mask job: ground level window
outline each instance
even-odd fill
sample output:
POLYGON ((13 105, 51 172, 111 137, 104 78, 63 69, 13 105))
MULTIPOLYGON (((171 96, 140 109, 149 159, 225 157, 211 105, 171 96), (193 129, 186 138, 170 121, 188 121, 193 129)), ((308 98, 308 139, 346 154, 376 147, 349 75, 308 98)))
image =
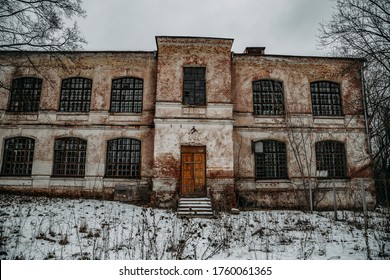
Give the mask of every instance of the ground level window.
POLYGON ((1 174, 11 176, 31 176, 33 160, 35 140, 30 138, 24 137, 16 137, 14 138, 6 139, 4 145, 4 152, 2 169, 1 174))
POLYGON ((315 143, 316 155, 316 159, 317 177, 330 178, 345 178, 347 174, 346 173, 346 161, 345 148, 343 143, 335 141, 323 141, 315 143))
POLYGON ((106 176, 111 177, 116 177, 139 178, 140 176, 141 154, 141 143, 139 140, 127 138, 122 138, 109 141, 108 142, 107 157, 106 172, 106 176))
POLYGON ((287 169, 286 150, 285 143, 277 141, 259 141, 253 143, 253 148, 255 156, 255 175, 256 179, 283 179, 287 178, 287 169))
POLYGON ((54 164, 53 175, 56 176, 84 177, 85 175, 86 150, 87 146, 87 141, 77 138, 69 137, 71 138, 63 138, 55 140, 55 145, 54 164))

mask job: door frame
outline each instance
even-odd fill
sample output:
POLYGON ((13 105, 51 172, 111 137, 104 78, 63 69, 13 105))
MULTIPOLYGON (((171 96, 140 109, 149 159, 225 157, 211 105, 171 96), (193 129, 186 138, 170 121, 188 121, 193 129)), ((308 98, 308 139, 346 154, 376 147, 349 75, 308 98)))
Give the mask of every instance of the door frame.
POLYGON ((204 145, 181 145, 180 150, 180 180, 179 195, 183 197, 202 197, 206 196, 206 179, 207 181, 206 174, 206 166, 207 168, 206 159, 206 146, 204 145), (183 187, 182 188, 183 182, 183 156, 186 152, 184 150, 187 149, 190 151, 192 149, 197 149, 195 148, 202 149, 202 152, 187 152, 189 154, 203 154, 204 156, 204 169, 203 167, 204 175, 204 182, 202 192, 184 193, 183 195, 182 191, 183 187))

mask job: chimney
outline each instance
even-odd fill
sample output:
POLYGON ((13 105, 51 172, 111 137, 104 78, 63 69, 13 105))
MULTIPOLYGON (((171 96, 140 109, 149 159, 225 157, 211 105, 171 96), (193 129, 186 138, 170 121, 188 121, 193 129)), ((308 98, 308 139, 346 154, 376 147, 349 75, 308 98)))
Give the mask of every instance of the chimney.
POLYGON ((255 55, 264 55, 265 53, 265 47, 246 47, 245 52, 244 50, 244 54, 255 55))

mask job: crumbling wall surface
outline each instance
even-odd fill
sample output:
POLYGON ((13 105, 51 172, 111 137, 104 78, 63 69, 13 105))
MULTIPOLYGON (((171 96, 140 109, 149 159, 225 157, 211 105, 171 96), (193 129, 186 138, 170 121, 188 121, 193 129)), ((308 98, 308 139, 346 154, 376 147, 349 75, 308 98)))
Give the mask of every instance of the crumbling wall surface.
MULTIPOLYGON (((234 108, 234 164, 236 187, 250 204, 265 207, 282 207, 299 206, 302 199, 297 200, 293 189, 297 187, 302 188, 307 180, 317 180, 316 165, 315 143, 320 141, 331 140, 342 142, 345 147, 346 153, 347 179, 336 181, 340 189, 340 204, 347 208, 353 206, 348 199, 349 186, 353 180, 364 179, 366 188, 370 189, 372 178, 372 171, 364 118, 360 71, 362 64, 361 60, 328 58, 275 56, 269 55, 235 55, 233 60, 232 77, 234 108), (255 164, 252 143, 261 140, 275 140, 285 143, 286 147, 287 166, 288 178, 281 180, 263 180, 255 178, 255 164), (283 88, 285 112, 281 115, 253 115, 253 97, 252 82, 263 79, 269 79, 278 81, 283 83, 283 88), (343 114, 339 116, 314 116, 312 111, 310 83, 316 81, 331 81, 339 84, 340 88, 343 114)), ((323 197, 317 206, 323 208, 331 207, 330 193, 326 190, 322 190, 323 197)), ((371 205, 375 203, 375 196, 367 195, 371 205)))
POLYGON ((0 80, 6 87, 0 89, 0 142, 2 146, 0 150, 0 161, 3 160, 3 147, 5 139, 20 136, 35 138, 34 158, 31 178, 2 177, 0 187, 3 189, 23 186, 24 190, 30 189, 34 192, 50 192, 63 193, 84 195, 104 193, 106 197, 112 196, 115 186, 133 184, 150 184, 153 165, 153 146, 154 136, 153 125, 155 94, 156 83, 155 78, 157 69, 153 52, 75 52, 62 54, 44 53, 0 53, 0 59, 2 63, 0 69, 0 80), (141 141, 141 175, 139 179, 114 178, 107 178, 105 174, 107 142, 116 138, 133 138, 141 141), (81 178, 63 177, 53 177, 54 140, 62 137, 77 137, 87 141, 85 177, 81 178), (134 77, 143 79, 143 107, 141 113, 110 113, 111 88, 112 80, 120 77, 134 77), (13 79, 20 77, 34 77, 42 79, 42 89, 40 103, 40 108, 38 112, 7 112, 10 94, 9 90, 13 79), (71 77, 80 77, 92 79, 92 90, 90 112, 59 112, 61 86, 62 80, 71 77))
POLYGON ((206 89, 207 103, 231 103, 231 48, 233 40, 229 39, 197 38, 163 37, 157 37, 158 56, 157 89, 157 102, 175 102, 182 103, 183 75, 183 67, 206 67, 206 89))
POLYGON ((232 137, 233 125, 233 108, 231 90, 231 49, 232 39, 205 38, 157 37, 158 56, 157 77, 154 153, 154 167, 153 190, 166 201, 170 195, 176 195, 180 193, 181 175, 181 146, 206 146, 206 178, 207 194, 210 195, 210 190, 222 192, 226 186, 233 184, 233 141, 232 137), (206 83, 206 105, 191 105, 183 104, 183 77, 184 67, 204 67, 206 83))
POLYGON ((53 54, 43 53, 0 53, 2 64, 0 68, 0 80, 7 88, 0 88, 0 93, 3 97, 0 101, 0 112, 2 124, 28 124, 32 120, 39 124, 61 125, 78 124, 82 123, 86 125, 97 124, 127 124, 147 125, 152 123, 154 115, 154 108, 156 83, 155 76, 157 70, 153 52, 74 52, 76 53, 58 54, 53 58, 53 54), (112 80, 124 77, 134 77, 143 79, 143 108, 141 114, 121 113, 111 113, 110 109, 112 80), (42 79, 42 88, 39 113, 13 114, 9 112, 5 114, 9 100, 10 90, 13 79, 22 77, 33 77, 42 79), (61 85, 62 80, 70 77, 80 77, 92 79, 92 89, 90 113, 59 112, 61 85))
POLYGON ((310 91, 310 83, 316 81, 331 81, 339 84, 341 91, 343 112, 345 116, 352 115, 363 116, 363 101, 362 99, 360 69, 362 66, 362 61, 354 59, 307 57, 276 56, 268 55, 260 56, 242 55, 236 54, 233 60, 233 77, 234 109, 236 113, 253 113, 252 90, 252 82, 263 79, 272 79, 283 83, 283 89, 286 107, 286 113, 293 115, 296 114, 303 115, 312 113, 310 91))

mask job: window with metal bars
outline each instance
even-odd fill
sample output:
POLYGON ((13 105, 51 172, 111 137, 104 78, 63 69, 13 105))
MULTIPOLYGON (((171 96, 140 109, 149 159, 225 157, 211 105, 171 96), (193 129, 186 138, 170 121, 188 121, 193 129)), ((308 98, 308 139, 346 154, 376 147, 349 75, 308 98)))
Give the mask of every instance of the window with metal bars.
POLYGON ((90 108, 92 88, 92 80, 90 79, 78 77, 70 78, 62 80, 61 94, 60 101, 60 112, 89 112, 90 108))
POLYGON ((122 78, 116 79, 112 81, 111 102, 111 106, 110 111, 113 112, 142 113, 143 91, 143 80, 138 78, 128 77, 122 78))
POLYGON ((183 74, 183 104, 188 105, 206 105, 206 83, 205 76, 206 68, 202 67, 184 67, 183 74))
POLYGON ((312 108, 314 116, 338 116, 342 115, 342 110, 340 90, 339 84, 333 82, 325 81, 320 81, 316 82, 312 82, 311 85, 312 108))
POLYGON ((34 151, 35 140, 30 138, 24 137, 13 137, 15 138, 6 139, 4 145, 4 151, 2 168, 1 173, 2 175, 11 176, 31 176, 32 170, 34 151))
POLYGON ((29 77, 18 78, 13 80, 12 83, 10 99, 8 107, 8 111, 13 112, 38 112, 42 87, 42 79, 35 78, 29 77))
POLYGON ((280 115, 284 113, 283 83, 272 80, 259 80, 252 83, 253 94, 253 98, 254 114, 257 115, 280 115))
POLYGON ((347 176, 346 162, 345 147, 343 143, 336 141, 322 141, 315 144, 316 155, 316 159, 317 177, 330 178, 346 178, 347 176))
POLYGON ((54 161, 53 176, 70 177, 85 177, 86 152, 87 146, 87 141, 78 138, 70 137, 68 138, 61 138, 55 140, 55 148, 54 161))
POLYGON ((285 143, 277 141, 268 140, 266 141, 259 141, 253 143, 253 148, 255 155, 255 175, 256 179, 284 179, 288 178, 287 172, 287 168, 286 149, 285 143))
POLYGON ((106 164, 106 177, 119 177, 136 178, 140 178, 141 156, 141 141, 135 139, 125 138, 113 139, 115 140, 108 141, 107 157, 106 164))

